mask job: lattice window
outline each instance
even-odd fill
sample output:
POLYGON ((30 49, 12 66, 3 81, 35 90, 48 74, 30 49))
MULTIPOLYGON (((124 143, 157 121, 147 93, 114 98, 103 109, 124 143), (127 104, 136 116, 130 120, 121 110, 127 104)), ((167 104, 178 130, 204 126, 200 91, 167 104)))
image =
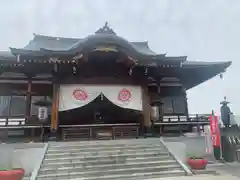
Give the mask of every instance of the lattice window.
POLYGON ((12 96, 11 101, 11 105, 10 116, 18 116, 25 115, 26 109, 26 96, 12 96))

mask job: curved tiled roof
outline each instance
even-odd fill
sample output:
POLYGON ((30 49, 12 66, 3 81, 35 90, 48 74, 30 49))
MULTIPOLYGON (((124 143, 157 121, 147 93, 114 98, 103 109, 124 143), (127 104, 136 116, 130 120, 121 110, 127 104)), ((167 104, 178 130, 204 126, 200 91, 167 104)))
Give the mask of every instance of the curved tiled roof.
POLYGON ((73 38, 55 37, 39 35, 34 34, 34 38, 30 41, 28 45, 23 48, 25 50, 39 51, 43 49, 51 51, 78 51, 88 45, 93 45, 96 43, 109 43, 118 45, 128 49, 129 48, 133 50, 131 51, 135 51, 143 55, 148 55, 153 56, 158 55, 150 49, 147 42, 129 42, 126 40, 118 36, 110 34, 97 34, 90 36, 87 37, 83 39, 73 38))
POLYGON ((158 70, 158 67, 162 65, 174 65, 174 67, 180 67, 177 72, 181 78, 182 82, 186 87, 188 89, 209 79, 224 71, 224 70, 230 66, 231 62, 213 62, 191 61, 187 61, 187 57, 185 56, 170 57, 163 54, 158 54, 151 50, 148 45, 147 41, 141 42, 130 42, 121 37, 117 36, 117 35, 106 23, 103 27, 99 29, 92 35, 88 36, 84 38, 74 38, 56 37, 34 34, 34 37, 24 48, 20 49, 10 48, 11 52, 5 51, 0 52, 0 57, 1 63, 5 64, 11 63, 18 58, 13 55, 19 55, 24 57, 35 58, 32 56, 40 56, 39 60, 42 59, 42 56, 52 56, 57 57, 63 55, 71 55, 75 56, 77 53, 81 53, 84 48, 89 49, 95 48, 100 45, 113 45, 119 50, 124 52, 128 55, 137 60, 139 66, 152 67, 158 70))
POLYGON ((38 56, 72 55, 76 55, 76 53, 81 53, 85 49, 89 49, 96 48, 96 46, 108 45, 115 46, 119 50, 125 52, 127 55, 139 60, 142 59, 146 59, 151 60, 152 58, 159 59, 163 59, 165 56, 165 54, 157 54, 150 49, 147 42, 130 42, 119 36, 109 27, 107 22, 103 27, 97 30, 94 34, 81 39, 79 38, 71 38, 55 37, 38 35, 34 34, 34 38, 30 41, 28 45, 21 49, 10 48, 11 52, 15 55, 38 56))
POLYGON ((166 57, 165 54, 158 54, 151 50, 148 45, 147 41, 141 42, 130 42, 119 36, 106 24, 103 27, 97 30, 94 34, 81 39, 79 38, 72 38, 56 37, 46 36, 34 34, 34 38, 30 41, 28 45, 21 49, 10 48, 12 54, 17 55, 28 57, 37 56, 41 57, 44 56, 52 57, 65 56, 75 56, 79 53, 91 51, 99 46, 113 46, 119 51, 124 53, 128 56, 132 58, 137 60, 139 64, 148 65, 155 65, 155 66, 163 64, 170 64, 179 65, 186 60, 187 56, 173 57, 166 57))
POLYGON ((16 57, 9 51, 0 51, 0 60, 3 61, 9 61, 16 60, 16 57))

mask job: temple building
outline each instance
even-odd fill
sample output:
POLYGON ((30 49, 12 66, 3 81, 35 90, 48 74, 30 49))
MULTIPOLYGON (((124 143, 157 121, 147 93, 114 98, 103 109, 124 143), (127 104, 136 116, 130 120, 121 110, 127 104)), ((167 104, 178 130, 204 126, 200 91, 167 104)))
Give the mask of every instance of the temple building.
POLYGON ((55 37, 34 34, 33 39, 24 47, 20 49, 11 47, 9 51, 0 53, 0 121, 1 139, 6 139, 12 136, 31 136, 37 139, 46 135, 63 140, 78 139, 111 139, 136 136, 157 133, 165 126, 169 126, 169 130, 182 128, 187 131, 193 122, 188 113, 186 91, 223 72, 230 66, 231 62, 212 62, 188 61, 186 56, 171 57, 164 54, 159 54, 152 51, 146 42, 131 42, 119 36, 106 23, 102 28, 98 29, 95 33, 83 38, 55 37))

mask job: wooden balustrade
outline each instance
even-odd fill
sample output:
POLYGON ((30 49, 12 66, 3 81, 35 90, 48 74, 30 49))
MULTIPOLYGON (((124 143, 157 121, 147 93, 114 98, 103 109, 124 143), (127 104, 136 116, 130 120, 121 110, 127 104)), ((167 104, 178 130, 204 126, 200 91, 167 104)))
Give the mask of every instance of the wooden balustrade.
MULTIPOLYGON (((59 125, 60 133, 61 131, 62 140, 80 140, 103 139, 112 139, 133 138, 137 138, 139 135, 140 123, 128 123, 126 124, 100 124, 78 125, 59 125)), ((30 139, 34 139, 43 140, 44 133, 50 129, 50 125, 46 125, 36 124, 26 124, 26 117, 0 117, 0 140, 5 140, 11 136, 26 136, 30 139)), ((186 131, 191 131, 192 127, 196 126, 199 132, 204 126, 209 124, 209 115, 189 115, 189 117, 185 116, 174 116, 164 116, 163 120, 159 121, 154 121, 153 126, 159 130, 160 130, 160 134, 170 131, 174 129, 179 132, 186 131)))
POLYGON ((86 140, 90 139, 91 130, 90 128, 86 128, 82 127, 83 128, 62 128, 62 139, 65 140, 86 140))
POLYGON ((162 120, 155 121, 153 125, 155 126, 159 126, 159 133, 161 134, 165 134, 163 133, 168 132, 172 131, 181 133, 184 131, 188 132, 189 130, 190 132, 195 125, 197 127, 197 131, 200 132, 203 128, 203 126, 211 124, 210 123, 209 118, 210 114, 205 114, 203 115, 189 115, 188 117, 186 116, 178 115, 172 116, 174 115, 168 116, 164 116, 162 120))
POLYGON ((139 127, 131 126, 127 127, 113 127, 115 134, 114 139, 119 138, 138 138, 139 134, 139 127))
POLYGON ((180 124, 185 125, 183 124, 188 125, 201 124, 206 125, 210 123, 209 120, 209 116, 211 115, 189 115, 189 117, 181 115, 174 115, 176 116, 170 115, 172 116, 164 116, 162 121, 159 120, 155 121, 154 124, 159 125, 178 125, 180 124))
POLYGON ((20 126, 25 124, 26 118, 22 116, 15 116, 13 117, 0 117, 0 126, 20 126))
POLYGON ((106 140, 114 139, 131 138, 137 138, 139 135, 139 129, 140 125, 135 123, 127 124, 102 124, 82 125, 75 125, 75 127, 71 127, 72 125, 66 126, 68 125, 59 126, 62 130, 63 140, 89 140, 93 139, 106 140))

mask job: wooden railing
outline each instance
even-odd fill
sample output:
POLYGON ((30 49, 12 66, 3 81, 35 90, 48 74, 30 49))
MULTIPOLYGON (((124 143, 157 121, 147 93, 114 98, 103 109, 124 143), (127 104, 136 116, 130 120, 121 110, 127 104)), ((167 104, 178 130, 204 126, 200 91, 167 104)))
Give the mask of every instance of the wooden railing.
POLYGON ((207 124, 205 125, 209 124, 209 116, 211 115, 189 115, 189 117, 181 115, 176 116, 170 115, 172 116, 165 116, 164 115, 163 120, 158 120, 153 124, 160 125, 176 125, 180 124, 184 125, 204 124, 202 125, 207 124))
POLYGON ((197 131, 199 132, 203 131, 203 126, 211 124, 210 123, 209 118, 210 114, 206 114, 200 115, 196 115, 182 116, 181 115, 175 116, 165 116, 164 115, 163 120, 156 121, 154 122, 154 126, 159 126, 159 132, 160 134, 164 134, 166 132, 173 131, 177 131, 180 133, 182 133, 184 131, 192 131, 192 127, 196 127, 197 131))
POLYGON ((4 116, 0 117, 0 126, 20 126, 25 124, 26 118, 22 117, 24 116, 19 116, 7 117, 4 116))
MULTIPOLYGON (((174 115, 164 116, 163 120, 161 122, 160 120, 156 121, 155 120, 155 124, 162 125, 166 125, 189 124, 209 124, 208 116, 209 118, 210 114, 208 114, 200 115, 196 114, 198 115, 189 115, 189 117, 181 115, 174 115)), ((6 117, 2 117, 4 116, 0 117, 0 128, 6 126, 11 128, 12 127, 20 127, 25 126, 26 122, 26 118, 22 116, 6 117)), ((104 124, 100 124, 97 126, 105 126, 104 124)), ((77 125, 77 127, 84 126, 86 125, 77 125)), ((76 125, 72 125, 71 127, 76 127, 76 125)), ((42 125, 34 125, 39 127, 42 125)), ((64 127, 64 125, 61 126, 64 127)), ((29 126, 28 124, 27 126, 29 126)))
MULTIPOLYGON (((138 137, 139 135, 140 124, 134 123, 128 124, 102 124, 80 125, 59 125, 59 129, 61 130, 62 138, 63 140, 72 139, 115 139, 133 137, 138 137)), ((45 131, 50 129, 50 125, 45 125, 37 124, 35 125, 26 123, 26 118, 20 117, 0 117, 0 140, 5 139, 11 136, 28 136, 28 138, 33 139, 43 140, 44 132, 45 131)), ((191 131, 192 127, 196 126, 199 132, 204 126, 209 124, 209 119, 207 118, 211 115, 189 115, 189 117, 185 116, 164 116, 163 121, 155 121, 153 125, 155 127, 160 131, 160 133, 171 131, 173 128, 177 131, 181 132, 185 130, 191 131)))
POLYGON ((22 139, 27 141, 34 140, 42 141, 43 139, 44 132, 44 128, 48 128, 51 126, 47 126, 43 127, 41 124, 35 125, 31 125, 26 123, 26 118, 23 116, 18 116, 6 117, 2 116, 1 118, 0 116, 0 140, 2 141, 6 141, 10 137, 18 139, 22 139))
POLYGON ((119 139, 126 138, 138 138, 139 134, 139 132, 140 124, 136 123, 128 123, 126 124, 101 124, 81 125, 61 125, 58 127, 62 129, 62 139, 65 140, 82 140, 101 139, 116 139, 121 138, 119 139))

